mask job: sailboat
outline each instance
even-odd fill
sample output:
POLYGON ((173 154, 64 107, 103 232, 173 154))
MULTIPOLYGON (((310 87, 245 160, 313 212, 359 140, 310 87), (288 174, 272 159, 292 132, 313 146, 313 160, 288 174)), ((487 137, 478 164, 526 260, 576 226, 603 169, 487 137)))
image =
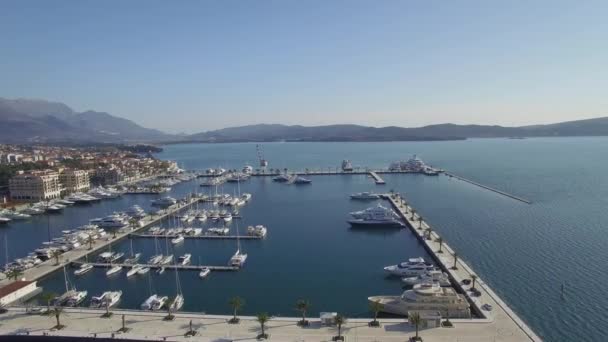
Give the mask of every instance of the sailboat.
POLYGON ((63 268, 66 292, 60 296, 56 297, 54 301, 56 306, 57 305, 76 306, 82 302, 86 297, 88 293, 87 291, 77 291, 74 285, 70 290, 70 285, 67 274, 65 266, 63 268))
POLYGON ((236 226, 237 242, 237 249, 236 253, 232 256, 229 262, 230 267, 231 266, 238 267, 242 267, 247 259, 248 255, 244 253, 241 253, 240 248, 240 237, 239 235, 238 222, 236 226))
POLYGON ((154 238, 155 248, 155 252, 156 254, 151 257, 148 262, 148 264, 153 264, 151 265, 157 264, 161 262, 164 256, 160 253, 159 252, 159 247, 158 242, 156 236, 154 238))
POLYGON ((141 253, 135 253, 134 255, 133 246, 133 241, 134 240, 130 239, 130 257, 123 262, 126 264, 133 264, 137 263, 140 257, 141 257, 141 253))
MULTIPOLYGON (((122 270, 122 266, 119 265, 113 266, 113 259, 115 258, 111 258, 110 261, 110 267, 111 267, 106 273, 107 276, 109 276, 117 273, 121 271, 122 270)), ((109 246, 110 252, 111 254, 111 243, 109 246)))
POLYGON ((176 286, 176 295, 170 306, 170 311, 174 312, 180 310, 184 304, 184 297, 181 290, 181 287, 178 273, 177 264, 175 264, 176 286))
POLYGON ((152 281, 150 274, 148 277, 149 283, 149 291, 150 295, 140 306, 142 310, 152 310, 159 297, 158 296, 157 294, 153 294, 152 281))

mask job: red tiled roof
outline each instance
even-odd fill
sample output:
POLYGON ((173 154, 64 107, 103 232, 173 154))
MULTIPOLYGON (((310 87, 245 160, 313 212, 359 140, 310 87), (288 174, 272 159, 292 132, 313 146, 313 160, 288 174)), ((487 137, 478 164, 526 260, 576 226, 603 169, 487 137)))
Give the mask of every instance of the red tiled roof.
POLYGON ((34 282, 32 281, 16 281, 12 283, 0 288, 0 298, 2 298, 34 282))

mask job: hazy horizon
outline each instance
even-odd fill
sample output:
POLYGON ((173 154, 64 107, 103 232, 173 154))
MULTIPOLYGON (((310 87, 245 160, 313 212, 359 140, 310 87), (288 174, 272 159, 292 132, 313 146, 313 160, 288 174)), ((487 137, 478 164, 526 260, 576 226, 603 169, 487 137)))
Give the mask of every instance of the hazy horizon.
POLYGON ((532 3, 487 3, 482 1, 434 2, 421 3, 397 1, 372 2, 358 1, 307 2, 267 1, 245 2, 234 1, 210 2, 112 1, 98 2, 64 1, 7 1, 0 3, 0 36, 3 42, 3 61, 0 65, 0 96, 8 98, 36 98, 65 103, 76 111, 95 110, 130 119, 141 125, 173 133, 193 133, 227 127, 262 123, 312 126, 332 124, 415 127, 444 123, 516 126, 542 124, 606 116, 608 80, 608 49, 603 42, 608 31, 606 2, 539 1, 532 3))

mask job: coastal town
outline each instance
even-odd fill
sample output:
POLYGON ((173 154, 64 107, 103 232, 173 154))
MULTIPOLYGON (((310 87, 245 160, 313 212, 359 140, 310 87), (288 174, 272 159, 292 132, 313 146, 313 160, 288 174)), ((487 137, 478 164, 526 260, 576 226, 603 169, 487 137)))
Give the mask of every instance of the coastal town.
POLYGON ((116 186, 124 185, 164 174, 178 172, 178 167, 175 162, 159 160, 153 157, 151 153, 159 149, 149 146, 106 146, 102 145, 82 147, 13 145, 0 145, 0 204, 5 208, 15 208, 28 203, 58 199, 70 194, 85 192, 96 186, 116 186))

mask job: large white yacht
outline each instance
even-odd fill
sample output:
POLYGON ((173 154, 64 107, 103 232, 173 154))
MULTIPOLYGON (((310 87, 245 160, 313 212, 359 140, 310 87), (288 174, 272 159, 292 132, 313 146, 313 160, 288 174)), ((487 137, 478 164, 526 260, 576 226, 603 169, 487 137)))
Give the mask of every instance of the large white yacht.
POLYGON ((354 212, 351 213, 352 219, 347 221, 352 225, 373 225, 396 226, 402 226, 404 225, 399 219, 398 215, 391 209, 387 208, 383 206, 379 203, 376 207, 369 208, 362 211, 354 212))
POLYGON ((346 172, 351 172, 353 171, 353 167, 351 161, 347 160, 343 160, 342 162, 342 166, 341 166, 343 171, 346 172))
POLYGON ((409 277, 402 278, 402 282, 406 284, 411 286, 424 283, 439 283, 440 286, 449 286, 451 285, 447 274, 439 270, 434 270, 429 272, 424 273, 417 276, 409 277))
POLYGON ((98 226, 104 228, 121 228, 127 225, 128 223, 127 219, 123 216, 118 214, 113 214, 102 218, 98 218, 90 220, 90 223, 98 226))
POLYGON ((367 298, 371 302, 378 302, 383 305, 381 311, 393 314, 402 315, 408 315, 410 311, 420 311, 429 310, 441 312, 442 317, 451 318, 470 318, 471 316, 469 304, 464 296, 457 293, 452 287, 442 287, 438 284, 426 283, 414 285, 413 289, 407 290, 400 296, 374 296, 367 298))
POLYGON ((177 203, 177 201, 175 198, 169 197, 162 197, 164 198, 157 199, 152 201, 152 205, 159 206, 169 206, 173 205, 177 203))

